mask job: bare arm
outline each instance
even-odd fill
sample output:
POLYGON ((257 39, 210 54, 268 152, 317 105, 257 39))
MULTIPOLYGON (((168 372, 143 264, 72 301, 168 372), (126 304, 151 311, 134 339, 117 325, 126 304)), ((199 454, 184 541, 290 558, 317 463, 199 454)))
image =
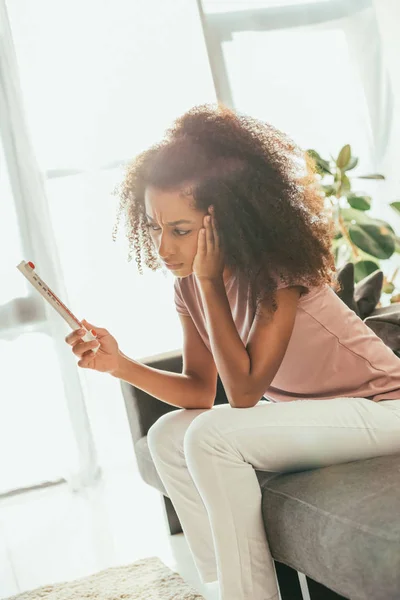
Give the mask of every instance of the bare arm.
POLYGON ((210 408, 210 404, 207 391, 201 381, 194 377, 188 375, 170 372, 154 368, 129 358, 120 351, 120 356, 119 367, 111 373, 115 377, 123 380, 146 392, 150 395, 170 405, 181 408, 190 409, 201 409, 210 408))
POLYGON ((230 404, 234 408, 247 408, 255 405, 273 380, 286 351, 294 324, 298 299, 300 295, 300 287, 296 286, 279 289, 276 294, 278 309, 271 319, 255 318, 249 336, 246 347, 242 342, 233 319, 224 284, 222 279, 200 282, 200 288, 203 298, 208 330, 213 356, 230 404))

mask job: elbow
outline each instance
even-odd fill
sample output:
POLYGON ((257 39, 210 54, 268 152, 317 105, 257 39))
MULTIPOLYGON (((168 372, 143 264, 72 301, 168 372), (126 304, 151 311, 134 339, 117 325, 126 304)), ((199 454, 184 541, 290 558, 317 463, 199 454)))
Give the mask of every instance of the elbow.
POLYGON ((213 398, 207 401, 202 397, 203 398, 193 399, 183 408, 187 409, 206 410, 212 409, 211 408, 213 407, 215 398, 213 398))
POLYGON ((258 403, 262 396, 246 395, 239 396, 236 394, 233 396, 228 396, 228 400, 230 404, 233 408, 249 408, 253 407, 258 403))
POLYGON ((201 394, 193 396, 188 403, 184 408, 189 409, 205 410, 210 409, 213 407, 215 400, 215 393, 212 397, 208 394, 203 393, 201 394))
POLYGON ((234 408, 251 408, 255 406, 262 398, 265 392, 269 388, 268 384, 261 392, 260 389, 245 392, 241 394, 235 393, 231 393, 228 398, 230 405, 234 408))

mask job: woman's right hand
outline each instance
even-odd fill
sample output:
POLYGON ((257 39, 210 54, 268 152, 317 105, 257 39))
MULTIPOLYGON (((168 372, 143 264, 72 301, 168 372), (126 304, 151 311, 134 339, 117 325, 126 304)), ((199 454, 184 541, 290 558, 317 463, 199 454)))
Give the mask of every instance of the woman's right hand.
POLYGON ((106 329, 92 325, 85 320, 81 320, 87 330, 95 330, 97 339, 93 341, 85 342, 81 339, 87 332, 79 333, 80 330, 75 330, 66 336, 65 341, 72 346, 73 353, 80 359, 77 364, 82 368, 86 368, 104 372, 112 373, 118 367, 120 354, 118 344, 115 338, 106 329), (92 352, 92 349, 98 347, 97 353, 92 352))

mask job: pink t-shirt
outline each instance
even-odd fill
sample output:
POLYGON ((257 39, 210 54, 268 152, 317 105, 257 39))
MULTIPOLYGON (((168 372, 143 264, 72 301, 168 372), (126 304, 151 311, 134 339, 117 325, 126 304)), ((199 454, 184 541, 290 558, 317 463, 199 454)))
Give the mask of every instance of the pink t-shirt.
MULTIPOLYGON (((283 360, 269 388, 265 391, 264 396, 274 402, 287 401, 298 399, 329 399, 339 397, 364 397, 375 401, 395 399, 400 399, 400 360, 393 352, 336 294, 327 283, 320 286, 311 287, 300 296, 293 331, 283 360)), ((195 274, 182 278, 176 278, 174 285, 176 311, 181 314, 190 315, 206 347, 211 351, 200 290, 195 274)), ((246 346, 255 312, 250 310, 248 281, 239 275, 234 275, 226 282, 225 286, 234 322, 242 341, 246 346)), ((288 286, 279 277, 278 288, 288 286)))

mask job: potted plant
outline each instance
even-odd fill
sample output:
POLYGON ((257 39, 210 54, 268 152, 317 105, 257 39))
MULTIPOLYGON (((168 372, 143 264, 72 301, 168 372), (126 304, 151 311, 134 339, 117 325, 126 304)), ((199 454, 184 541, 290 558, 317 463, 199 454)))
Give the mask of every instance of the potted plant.
MULTIPOLYGON (((395 253, 400 253, 400 238, 388 222, 372 217, 367 213, 371 206, 371 197, 361 192, 352 191, 352 180, 348 173, 358 165, 358 157, 352 156, 350 144, 346 144, 340 151, 336 159, 324 160, 314 148, 306 151, 315 160, 317 172, 320 176, 318 183, 323 194, 331 204, 332 212, 336 227, 336 231, 333 241, 333 249, 336 265, 340 267, 342 262, 354 262, 354 275, 356 283, 381 267, 379 261, 388 259, 395 253)), ((390 302, 400 302, 400 289, 396 289, 394 280, 400 267, 397 267, 389 280, 384 273, 384 279, 382 291, 390 296, 390 302)), ((384 176, 380 174, 356 175, 353 179, 367 179, 384 180, 384 176)), ((395 201, 389 205, 400 214, 400 201, 395 201)))

